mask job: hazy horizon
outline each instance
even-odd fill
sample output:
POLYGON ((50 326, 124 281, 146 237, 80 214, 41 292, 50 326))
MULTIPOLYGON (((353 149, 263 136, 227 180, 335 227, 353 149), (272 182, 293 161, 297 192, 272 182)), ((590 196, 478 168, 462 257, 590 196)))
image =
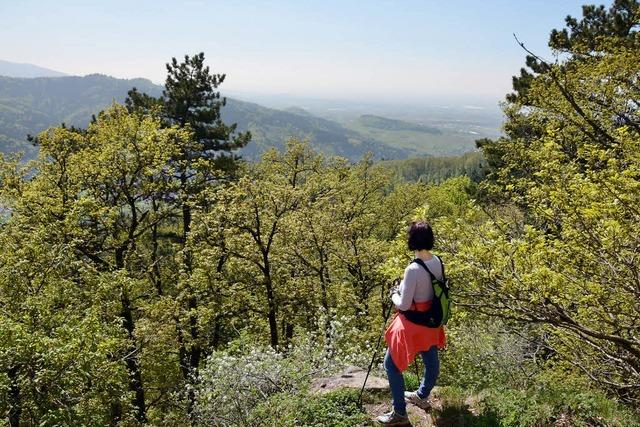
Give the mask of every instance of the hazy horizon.
POLYGON ((546 44, 550 30, 562 27, 565 15, 580 16, 582 0, 553 1, 531 0, 518 2, 496 1, 487 4, 465 1, 449 4, 434 1, 368 2, 365 8, 355 2, 330 1, 319 4, 286 1, 266 2, 253 1, 236 4, 190 0, 176 6, 167 1, 85 3, 72 0, 41 2, 28 0, 18 3, 0 3, 0 13, 6 18, 0 34, 13 42, 3 48, 2 60, 33 64, 73 75, 101 73, 121 78, 143 77, 162 84, 165 74, 165 63, 171 58, 203 51, 213 71, 228 74, 222 89, 229 93, 249 94, 253 96, 376 101, 403 104, 424 103, 427 98, 437 105, 439 99, 476 99, 487 104, 500 101, 511 88, 511 78, 524 63, 524 53, 513 38, 513 32, 532 49, 544 55, 550 54, 546 44))

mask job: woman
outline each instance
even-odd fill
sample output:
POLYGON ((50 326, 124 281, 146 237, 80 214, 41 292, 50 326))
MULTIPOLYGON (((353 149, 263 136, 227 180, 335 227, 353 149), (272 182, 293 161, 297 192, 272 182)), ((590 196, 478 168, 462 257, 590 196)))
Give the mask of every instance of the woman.
MULTIPOLYGON (((429 272, 417 262, 412 262, 405 270, 403 279, 398 289, 392 291, 391 298, 397 312, 385 334, 385 340, 388 346, 384 361, 384 365, 388 378, 393 401, 393 410, 377 418, 378 423, 387 426, 399 426, 409 424, 406 408, 406 401, 424 409, 429 409, 428 398, 439 374, 438 350, 446 345, 446 339, 443 327, 431 328, 409 322, 401 312, 408 310, 428 311, 433 297, 433 289, 429 272), (421 355, 425 368, 424 376, 417 391, 405 392, 402 373, 411 363, 417 354, 421 355)), ((443 279, 443 266, 441 260, 430 252, 434 243, 434 237, 432 229, 428 223, 421 221, 411 223, 408 234, 408 248, 414 252, 416 258, 421 259, 433 275, 439 280, 443 279)))

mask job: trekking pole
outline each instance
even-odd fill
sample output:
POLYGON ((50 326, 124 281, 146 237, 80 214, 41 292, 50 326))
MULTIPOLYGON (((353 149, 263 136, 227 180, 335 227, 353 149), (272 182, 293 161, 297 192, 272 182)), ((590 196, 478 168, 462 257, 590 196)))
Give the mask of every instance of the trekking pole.
POLYGON ((378 340, 370 363, 362 386, 357 403, 359 408, 361 402, 362 396, 369 376, 376 358, 381 342, 381 340, 386 328, 386 324, 389 318, 393 304, 393 302, 390 302, 385 315, 383 324, 382 329, 378 337, 378 340))

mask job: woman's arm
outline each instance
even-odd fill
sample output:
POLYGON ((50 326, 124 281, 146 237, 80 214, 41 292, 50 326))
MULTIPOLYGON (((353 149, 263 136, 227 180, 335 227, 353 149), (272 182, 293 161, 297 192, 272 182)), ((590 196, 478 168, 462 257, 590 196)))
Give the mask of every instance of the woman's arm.
POLYGON ((403 311, 408 310, 412 304, 417 282, 416 270, 409 267, 405 269, 403 280, 401 282, 399 292, 392 295, 392 301, 398 310, 403 311))

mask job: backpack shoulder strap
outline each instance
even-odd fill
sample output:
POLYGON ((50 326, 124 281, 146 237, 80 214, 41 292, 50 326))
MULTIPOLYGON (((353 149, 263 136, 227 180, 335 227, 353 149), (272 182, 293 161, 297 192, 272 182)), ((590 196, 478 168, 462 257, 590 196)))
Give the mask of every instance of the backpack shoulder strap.
MULTIPOLYGON (((430 276, 432 281, 437 280, 438 280, 435 276, 427 266, 422 259, 418 258, 416 258, 411 262, 413 262, 420 265, 421 266, 428 272, 430 276)), ((440 262, 442 271, 442 280, 446 282, 446 278, 445 269, 442 259, 438 256, 436 255, 432 255, 440 262)))
POLYGON ((440 256, 434 255, 440 262, 441 266, 443 281, 446 281, 445 267, 443 262, 440 256))
POLYGON ((419 258, 415 258, 412 262, 418 264, 422 267, 427 271, 431 278, 432 282, 437 279, 431 271, 426 265, 423 260, 419 258))

